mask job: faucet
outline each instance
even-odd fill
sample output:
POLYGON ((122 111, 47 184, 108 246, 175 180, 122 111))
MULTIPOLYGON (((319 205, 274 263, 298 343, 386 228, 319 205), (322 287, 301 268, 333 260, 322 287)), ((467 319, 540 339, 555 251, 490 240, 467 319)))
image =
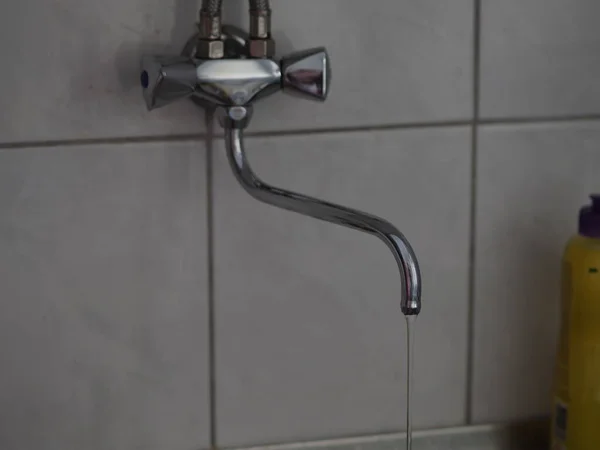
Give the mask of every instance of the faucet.
POLYGON ((380 238, 394 255, 399 271, 402 285, 401 310, 405 316, 417 316, 421 309, 421 276, 416 256, 409 242, 399 230, 389 222, 376 216, 269 185, 258 177, 249 165, 244 145, 244 132, 250 121, 255 102, 280 90, 307 99, 325 101, 330 89, 331 78, 330 59, 325 49, 321 47, 298 51, 275 61, 275 42, 271 35, 271 10, 268 0, 249 0, 250 12, 250 32, 221 23, 222 0, 203 0, 199 16, 198 32, 190 39, 179 56, 146 56, 142 58, 141 84, 148 111, 160 107, 182 98, 191 98, 204 107, 216 107, 220 125, 224 128, 228 160, 238 182, 255 199, 287 210, 368 233, 380 238))

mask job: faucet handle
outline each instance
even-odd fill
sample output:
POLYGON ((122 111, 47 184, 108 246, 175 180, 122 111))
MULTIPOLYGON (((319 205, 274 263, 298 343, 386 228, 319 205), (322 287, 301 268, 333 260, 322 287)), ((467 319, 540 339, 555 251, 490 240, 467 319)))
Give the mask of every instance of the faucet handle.
POLYGON ((329 57, 325 48, 321 47, 292 53, 282 58, 281 62, 282 82, 283 90, 306 98, 324 101, 327 97, 331 80, 331 71, 329 57))
POLYGON ((144 56, 142 60, 142 66, 140 80, 143 90, 144 97, 148 110, 158 108, 177 100, 194 94, 197 81, 197 72, 198 62, 189 57, 181 56, 144 56))

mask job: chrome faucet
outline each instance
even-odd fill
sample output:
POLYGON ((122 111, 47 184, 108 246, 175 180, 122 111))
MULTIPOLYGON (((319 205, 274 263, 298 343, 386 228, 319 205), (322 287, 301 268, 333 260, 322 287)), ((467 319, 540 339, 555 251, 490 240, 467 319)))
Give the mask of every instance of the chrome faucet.
POLYGON ((399 268, 403 289, 401 301, 402 312, 407 316, 418 315, 421 309, 421 278, 416 256, 408 241, 399 230, 386 220, 363 212, 271 186, 260 179, 252 170, 248 162, 243 143, 243 133, 251 118, 253 103, 280 90, 306 98, 324 101, 328 95, 331 78, 329 59, 325 48, 315 48, 293 53, 278 61, 274 60, 275 44, 270 32, 271 12, 268 0, 250 0, 250 34, 234 27, 221 24, 222 0, 204 0, 200 11, 199 32, 189 40, 181 56, 160 56, 144 57, 142 63, 141 82, 146 103, 149 110, 165 105, 181 98, 191 97, 202 104, 217 107, 220 125, 224 128, 228 160, 239 183, 255 199, 284 209, 372 234, 382 240, 392 252, 399 268))

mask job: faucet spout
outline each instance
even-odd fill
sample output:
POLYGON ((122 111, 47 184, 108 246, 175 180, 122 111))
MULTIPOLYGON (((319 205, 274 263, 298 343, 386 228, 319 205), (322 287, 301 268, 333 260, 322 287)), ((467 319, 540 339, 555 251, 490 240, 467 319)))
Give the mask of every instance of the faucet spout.
MULTIPOLYGON (((231 112, 220 119, 225 131, 225 138, 228 158, 232 169, 236 178, 243 188, 253 197, 262 202, 311 217, 344 226, 374 235, 383 241, 392 252, 398 266, 403 287, 403 294, 401 300, 401 309, 404 315, 409 316, 418 315, 421 309, 421 276, 416 256, 409 242, 399 230, 386 220, 366 213, 272 186, 261 180, 253 171, 248 162, 243 143, 243 130, 248 120, 244 113, 233 118, 231 112)), ((241 113, 237 107, 236 114, 241 113)))

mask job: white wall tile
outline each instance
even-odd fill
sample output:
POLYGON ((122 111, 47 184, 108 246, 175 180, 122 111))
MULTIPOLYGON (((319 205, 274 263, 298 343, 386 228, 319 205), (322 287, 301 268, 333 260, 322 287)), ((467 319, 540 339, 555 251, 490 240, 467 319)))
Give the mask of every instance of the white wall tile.
POLYGON ((481 113, 484 118, 596 114, 600 113, 600 35, 597 24, 600 13, 600 3, 596 0, 482 0, 481 47, 481 113))
MULTIPOLYGON (((228 446, 377 432, 403 429, 405 421, 405 322, 400 310, 400 281, 393 257, 382 243, 368 235, 261 204, 246 194, 234 179, 221 147, 215 155, 215 277, 218 444, 228 446)), ((417 322, 414 410, 416 426, 429 427, 463 424, 465 411, 470 150, 469 128, 368 132, 248 139, 249 156, 258 174, 274 184, 380 215, 398 226, 412 242, 421 263, 424 279, 423 311, 417 322)))
POLYGON ((476 283, 473 413, 477 422, 512 421, 550 413, 551 389, 558 323, 560 280, 560 262, 565 244, 570 236, 576 232, 578 208, 587 201, 587 195, 593 191, 600 192, 600 180, 598 176, 600 165, 600 123, 577 123, 568 125, 504 126, 484 127, 480 133, 477 200, 476 283))
POLYGON ((0 152, 0 367, 0 446, 3 450, 30 449, 59 450, 68 449, 127 450, 136 448, 185 450, 206 448, 209 444, 206 260, 205 187, 205 153, 196 141, 192 143, 24 149, 0 152))
POLYGON ((69 0, 52 1, 36 0, 5 0, 0 3, 0 48, 4 63, 0 93, 4 109, 0 122, 0 142, 157 135, 204 132, 202 111, 190 102, 183 102, 147 113, 139 82, 139 70, 142 53, 178 53, 195 28, 198 5, 197 0, 113 0, 91 1, 69 0))
MULTIPOLYGON (((273 31, 278 47, 278 54, 283 55, 291 51, 320 46, 327 47, 332 59, 333 78, 330 97, 324 105, 319 107, 310 102, 279 94, 263 102, 256 108, 252 129, 268 130, 325 128, 469 118, 472 112, 471 77, 473 2, 469 0, 376 0, 368 2, 361 0, 277 0, 273 2, 273 31)), ((226 22, 247 26, 247 2, 242 0, 224 2, 226 22)))

